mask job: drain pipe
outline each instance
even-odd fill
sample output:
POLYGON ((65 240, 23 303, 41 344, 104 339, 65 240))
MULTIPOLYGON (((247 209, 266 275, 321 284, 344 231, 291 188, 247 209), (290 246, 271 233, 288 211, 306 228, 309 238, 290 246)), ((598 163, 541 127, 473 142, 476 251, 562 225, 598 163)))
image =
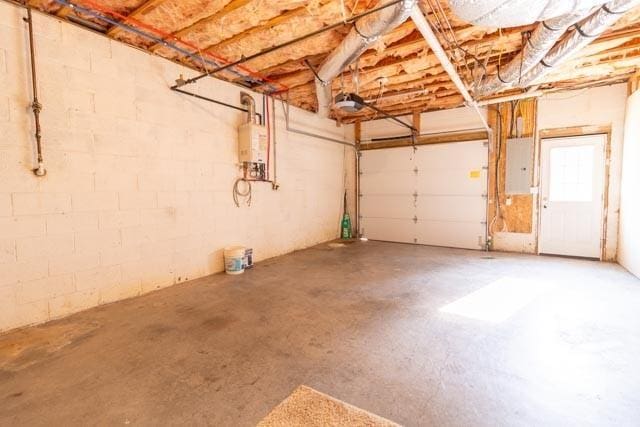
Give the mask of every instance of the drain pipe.
POLYGON ((465 100, 466 105, 474 109, 479 117, 484 127, 491 136, 492 131, 484 115, 476 102, 472 97, 457 72, 433 31, 425 16, 419 7, 415 6, 411 13, 411 17, 416 27, 420 32, 431 49, 440 62, 443 68, 465 100))
POLYGON ((40 117, 40 113, 42 109, 42 105, 39 101, 38 97, 37 80, 35 57, 35 52, 33 28, 33 20, 31 8, 27 7, 27 18, 23 18, 28 25, 29 44, 30 52, 30 59, 33 95, 32 109, 35 121, 35 133, 37 157, 37 168, 33 169, 34 174, 39 177, 44 177, 47 172, 44 166, 40 117))

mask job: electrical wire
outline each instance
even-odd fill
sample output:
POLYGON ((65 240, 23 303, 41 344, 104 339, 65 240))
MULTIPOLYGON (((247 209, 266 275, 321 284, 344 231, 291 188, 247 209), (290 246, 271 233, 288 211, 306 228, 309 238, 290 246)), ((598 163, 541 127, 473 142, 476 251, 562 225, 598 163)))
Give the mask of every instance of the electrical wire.
POLYGON ((502 212, 502 207, 500 203, 499 182, 499 165, 501 160, 502 142, 502 128, 503 116, 500 110, 500 106, 499 105, 494 108, 498 116, 498 123, 496 135, 497 136, 496 149, 495 174, 494 179, 494 193, 496 204, 494 215, 489 225, 489 231, 492 235, 495 232, 494 227, 497 221, 500 220, 502 225, 500 231, 504 232, 508 230, 502 212))
POLYGON ((251 181, 243 177, 237 179, 234 184, 233 189, 233 196, 234 202, 237 207, 240 207, 241 202, 241 198, 243 199, 247 206, 251 206, 252 196, 252 188, 251 181), (240 191, 239 184, 244 181, 246 187, 245 191, 240 191))
POLYGON ((425 0, 432 11, 431 15, 435 18, 437 25, 432 25, 435 31, 446 44, 449 51, 447 53, 450 59, 455 66, 456 70, 459 74, 463 67, 470 81, 474 81, 474 69, 481 68, 483 73, 478 80, 481 81, 488 74, 486 66, 477 56, 471 53, 460 44, 454 31, 450 21, 446 13, 439 0, 425 0), (473 59, 473 67, 470 67, 468 58, 473 59))

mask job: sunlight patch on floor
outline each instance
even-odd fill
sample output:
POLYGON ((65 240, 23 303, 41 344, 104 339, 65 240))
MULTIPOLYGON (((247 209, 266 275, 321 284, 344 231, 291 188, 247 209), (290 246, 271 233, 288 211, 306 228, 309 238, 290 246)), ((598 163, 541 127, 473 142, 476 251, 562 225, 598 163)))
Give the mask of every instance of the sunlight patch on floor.
POLYGON ((504 321, 526 306, 547 289, 548 284, 544 282, 510 277, 503 277, 441 308, 441 312, 463 316, 469 318, 495 323, 504 321))

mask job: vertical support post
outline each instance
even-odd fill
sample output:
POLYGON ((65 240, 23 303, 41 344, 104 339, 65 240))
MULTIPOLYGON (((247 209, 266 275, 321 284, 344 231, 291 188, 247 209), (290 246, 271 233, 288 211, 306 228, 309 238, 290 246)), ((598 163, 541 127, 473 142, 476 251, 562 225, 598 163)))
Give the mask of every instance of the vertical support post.
POLYGON ((417 136, 419 136, 421 132, 421 113, 418 111, 414 111, 413 114, 413 126, 416 130, 417 134, 417 136))

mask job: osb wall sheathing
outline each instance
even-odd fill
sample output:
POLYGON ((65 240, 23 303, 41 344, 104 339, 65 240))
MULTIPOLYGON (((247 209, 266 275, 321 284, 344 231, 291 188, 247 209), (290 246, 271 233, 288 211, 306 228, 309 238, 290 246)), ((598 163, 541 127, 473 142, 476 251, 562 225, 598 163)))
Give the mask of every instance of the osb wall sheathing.
MULTIPOLYGON (((534 136, 536 131, 537 115, 537 99, 534 98, 495 105, 489 108, 489 122, 494 132, 493 144, 490 156, 489 167, 489 199, 495 201, 496 177, 496 161, 498 137, 500 138, 500 159, 498 163, 498 188, 500 207, 500 215, 496 216, 496 203, 490 203, 489 212, 489 219, 491 226, 491 234, 498 232, 525 233, 533 233, 533 195, 505 195, 506 157, 506 141, 509 137, 512 117, 523 117, 523 137, 534 136), (497 132, 498 121, 501 117, 500 136, 497 132), (507 199, 511 199, 511 204, 507 206, 507 199)), ((531 153, 531 169, 533 172, 534 156, 534 149, 531 153)), ((512 137, 515 137, 515 124, 512 137)))

